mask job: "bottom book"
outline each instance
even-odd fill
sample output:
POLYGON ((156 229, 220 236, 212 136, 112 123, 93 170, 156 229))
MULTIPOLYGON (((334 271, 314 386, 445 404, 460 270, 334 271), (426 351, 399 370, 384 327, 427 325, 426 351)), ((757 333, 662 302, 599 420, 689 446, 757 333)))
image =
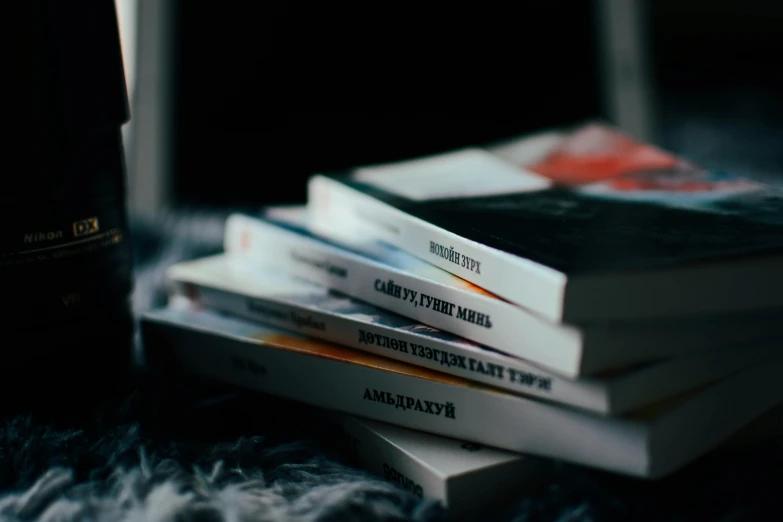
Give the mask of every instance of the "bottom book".
POLYGON ((483 513, 490 506, 499 505, 524 492, 527 487, 537 487, 550 468, 545 460, 499 450, 481 445, 426 433, 344 414, 327 415, 343 435, 343 446, 350 464, 382 477, 422 498, 434 499, 440 502, 454 518, 475 517, 483 513))
POLYGON ((783 388, 777 382, 783 367, 783 357, 779 356, 676 398, 670 399, 629 417, 611 418, 510 394, 467 380, 363 352, 310 339, 300 335, 207 311, 169 308, 146 313, 141 322, 142 338, 147 356, 175 366, 190 373, 338 411, 520 453, 551 457, 633 476, 655 479, 673 472, 713 448, 783 400, 783 388))
MULTIPOLYGON (((445 507, 453 519, 483 519, 493 505, 501 508, 514 499, 547 486, 554 470, 549 460, 495 449, 474 443, 431 434, 344 414, 324 411, 323 418, 334 425, 342 438, 340 445, 349 464, 384 478, 422 498, 436 499, 445 507)), ((783 404, 778 404, 731 437, 714 452, 714 458, 721 458, 728 452, 750 445, 770 443, 783 437, 783 404)))

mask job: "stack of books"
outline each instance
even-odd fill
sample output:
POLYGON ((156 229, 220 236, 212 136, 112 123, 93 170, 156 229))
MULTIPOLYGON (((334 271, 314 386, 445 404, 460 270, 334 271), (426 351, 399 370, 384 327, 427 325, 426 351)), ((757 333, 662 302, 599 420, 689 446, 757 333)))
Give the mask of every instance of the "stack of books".
POLYGON ((265 208, 257 215, 232 215, 226 223, 224 254, 170 266, 170 306, 147 313, 141 324, 146 352, 187 372, 303 402, 343 414, 336 417, 352 437, 363 437, 377 471, 415 492, 458 503, 460 488, 509 486, 554 459, 653 480, 679 470, 783 402, 783 348, 783 198, 778 188, 703 168, 595 122, 573 128, 550 130, 504 142, 343 172, 314 175, 309 181, 306 205, 265 208))

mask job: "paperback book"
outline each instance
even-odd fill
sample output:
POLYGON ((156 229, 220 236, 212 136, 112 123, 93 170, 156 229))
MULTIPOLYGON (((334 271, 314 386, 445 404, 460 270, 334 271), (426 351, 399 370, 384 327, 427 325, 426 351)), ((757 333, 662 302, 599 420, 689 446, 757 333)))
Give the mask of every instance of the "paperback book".
POLYGON ((261 218, 235 214, 227 220, 225 232, 225 252, 296 276, 344 293, 360 300, 545 367, 568 377, 587 375, 670 356, 754 342, 783 333, 780 313, 737 314, 681 319, 601 322, 572 326, 554 323, 494 295, 450 273, 392 246, 357 235, 332 235, 328 238, 310 231, 305 206, 269 207, 261 218))
POLYGON ((652 318, 760 310, 783 307, 783 211, 782 192, 745 178, 709 171, 648 144, 640 143, 605 125, 591 123, 569 130, 546 132, 488 148, 474 147, 401 162, 357 168, 347 172, 313 175, 308 184, 308 204, 314 229, 362 236, 387 242, 552 321, 573 324, 606 320, 652 318))
POLYGON ((549 470, 547 460, 499 450, 471 442, 467 442, 413 430, 385 423, 342 414, 334 414, 332 420, 342 432, 344 437, 343 447, 350 464, 380 476, 420 497, 438 500, 454 518, 472 518, 486 511, 487 507, 509 499, 540 483, 549 470))
POLYGON ((657 478, 673 472, 719 444, 783 400, 783 389, 777 382, 783 367, 783 356, 761 363, 721 380, 622 418, 611 418, 508 393, 469 380, 368 353, 320 341, 298 334, 203 310, 168 308, 151 311, 142 316, 141 331, 146 357, 155 364, 168 364, 185 372, 333 410, 510 451, 554 458, 638 477, 657 478))
POLYGON ((776 344, 765 347, 746 344, 697 352, 684 356, 631 367, 592 378, 570 379, 519 358, 510 356, 343 295, 238 258, 223 254, 177 264, 168 269, 171 294, 185 298, 205 309, 213 309, 324 340, 447 373, 506 390, 604 414, 626 413, 658 400, 720 378, 758 362, 773 358, 780 351, 776 344))

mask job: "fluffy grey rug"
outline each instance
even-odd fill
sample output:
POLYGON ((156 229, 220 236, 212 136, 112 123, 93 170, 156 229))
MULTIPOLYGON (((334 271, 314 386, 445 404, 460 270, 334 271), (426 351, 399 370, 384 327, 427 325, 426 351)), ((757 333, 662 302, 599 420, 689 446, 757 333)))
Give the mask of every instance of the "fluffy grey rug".
POLYGON ((179 423, 187 424, 191 434, 171 426, 150 428, 151 418, 115 425, 99 435, 83 429, 55 429, 35 423, 29 418, 15 418, 3 426, 0 444, 4 478, 17 486, 0 498, 0 521, 32 521, 225 522, 259 520, 303 521, 326 520, 434 520, 440 511, 432 503, 422 502, 389 484, 339 463, 335 453, 329 458, 329 449, 315 441, 303 441, 277 435, 271 438, 259 435, 265 427, 259 426, 243 435, 222 428, 222 437, 202 435, 221 422, 219 418, 207 419, 203 404, 196 407, 198 419, 184 420, 180 412, 179 423))
MULTIPOLYGON (((143 386, 126 395, 106 398, 83 415, 18 415, 0 419, 0 522, 111 521, 137 522, 344 521, 439 520, 447 516, 438 506, 345 464, 333 434, 306 407, 265 397, 217 388, 201 383, 173 380, 164 388, 143 386)), ((535 489, 520 491, 516 501, 487 512, 483 520, 523 522, 548 521, 708 520, 725 522, 781 520, 779 496, 783 488, 783 444, 776 439, 754 447, 742 447, 715 454, 665 481, 649 484, 559 463, 551 475, 535 489)), ((134 307, 138 313, 165 302, 164 269, 171 263, 220 251, 225 212, 180 209, 177 213, 161 214, 152 222, 139 219, 132 221, 138 266, 134 307)), ((710 155, 699 143, 715 143, 711 125, 670 128, 666 133, 671 145, 692 144, 693 156, 710 155)), ((780 148, 774 158, 765 155, 764 169, 778 169, 780 148)))

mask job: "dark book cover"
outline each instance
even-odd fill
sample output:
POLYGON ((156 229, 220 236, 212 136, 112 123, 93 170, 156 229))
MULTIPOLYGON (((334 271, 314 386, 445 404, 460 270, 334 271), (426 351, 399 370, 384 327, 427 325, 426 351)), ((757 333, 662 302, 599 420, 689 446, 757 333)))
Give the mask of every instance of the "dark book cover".
POLYGON ((367 167, 330 176, 351 187, 461 237, 530 260, 571 276, 632 271, 653 271, 672 267, 783 253, 783 189, 766 185, 744 177, 705 169, 645 143, 641 143, 607 126, 590 122, 574 129, 550 131, 485 148, 463 149, 450 153, 397 163, 367 167))

